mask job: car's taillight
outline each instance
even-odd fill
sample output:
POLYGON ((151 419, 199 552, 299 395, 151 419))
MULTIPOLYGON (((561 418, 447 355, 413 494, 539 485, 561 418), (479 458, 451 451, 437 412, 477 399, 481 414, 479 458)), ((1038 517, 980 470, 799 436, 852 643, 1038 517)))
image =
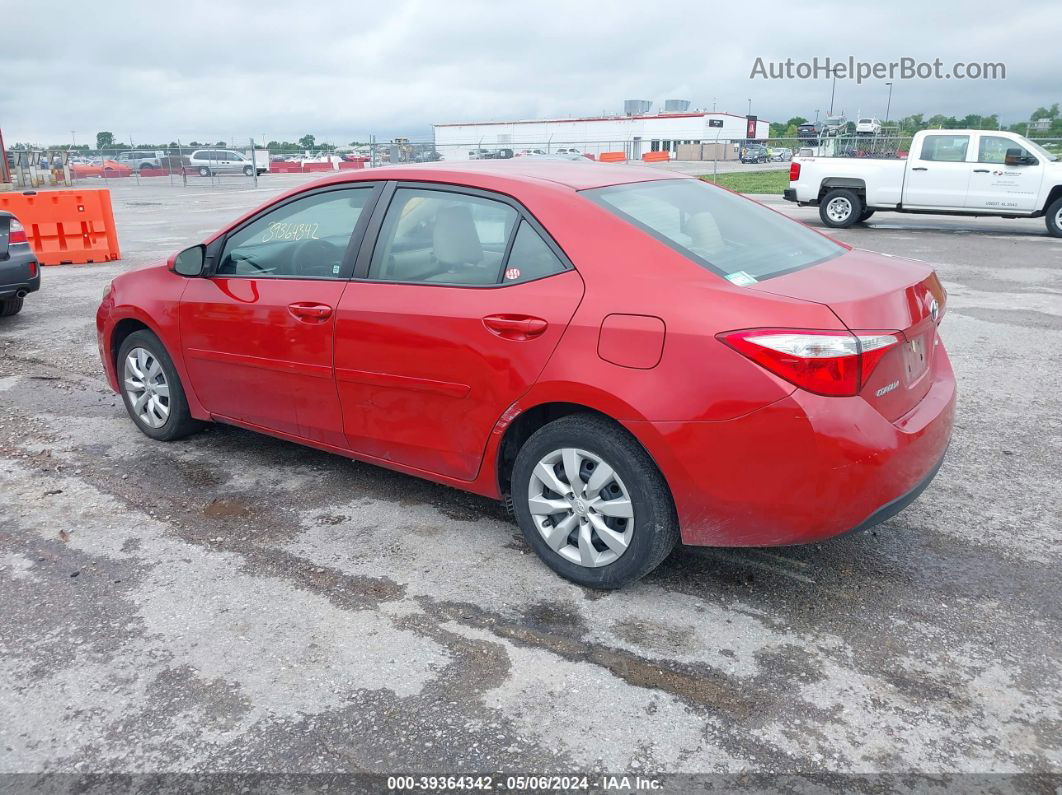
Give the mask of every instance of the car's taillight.
POLYGON ((38 273, 38 264, 35 260, 31 260, 29 264, 29 278, 35 278, 38 273))
POLYGON ((771 372, 807 391, 826 396, 852 396, 858 394, 883 356, 894 346, 904 341, 903 333, 896 331, 864 331, 852 332, 825 330, 770 329, 750 329, 717 334, 718 339, 771 372))
POLYGON ((800 177, 801 168, 801 164, 797 162, 791 162, 789 173, 789 181, 792 182, 798 181, 800 177))
POLYGON ((13 218, 10 220, 9 235, 9 244, 20 244, 28 243, 28 239, 24 228, 20 222, 13 218))

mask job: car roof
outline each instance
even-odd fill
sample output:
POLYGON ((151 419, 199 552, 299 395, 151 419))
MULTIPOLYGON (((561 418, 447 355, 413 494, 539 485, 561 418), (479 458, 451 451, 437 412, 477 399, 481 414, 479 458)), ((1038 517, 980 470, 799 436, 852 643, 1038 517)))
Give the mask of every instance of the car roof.
POLYGON ((609 164, 590 161, 583 163, 572 160, 553 160, 530 158, 516 158, 509 160, 484 160, 414 164, 399 164, 345 173, 328 178, 322 182, 356 181, 369 179, 412 180, 425 179, 430 181, 484 184, 494 178, 507 182, 521 182, 527 184, 547 182, 579 190, 622 184, 667 179, 684 179, 689 177, 649 166, 609 164))

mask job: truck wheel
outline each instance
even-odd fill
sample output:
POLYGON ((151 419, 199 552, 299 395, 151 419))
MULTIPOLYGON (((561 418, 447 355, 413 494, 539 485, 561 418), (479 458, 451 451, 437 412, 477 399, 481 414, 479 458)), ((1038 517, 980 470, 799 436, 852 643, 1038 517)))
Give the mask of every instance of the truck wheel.
POLYGON ((534 433, 519 450, 512 475, 511 490, 514 514, 527 541, 544 562, 558 574, 582 586, 614 590, 639 579, 659 565, 679 542, 679 528, 675 507, 665 479, 642 446, 623 428, 599 416, 575 413, 549 423, 534 433))
POLYGON ((1047 209, 1045 219, 1048 232, 1051 236, 1058 237, 1062 237, 1062 196, 1053 202, 1047 209))
POLYGON ((856 193, 848 189, 839 188, 829 190, 820 202, 819 210, 820 218, 825 225, 832 228, 845 228, 849 227, 858 221, 863 211, 862 202, 856 193))
POLYGON ((873 209, 865 209, 861 214, 859 220, 861 222, 865 222, 877 212, 873 209))
POLYGON ((18 297, 0 300, 0 317, 12 316, 20 312, 23 307, 23 298, 18 297))

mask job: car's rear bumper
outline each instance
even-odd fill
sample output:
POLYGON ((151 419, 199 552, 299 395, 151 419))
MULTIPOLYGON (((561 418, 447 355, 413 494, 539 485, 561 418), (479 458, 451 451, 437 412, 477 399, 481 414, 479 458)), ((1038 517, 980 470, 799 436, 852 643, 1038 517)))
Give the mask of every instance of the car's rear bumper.
POLYGON ((21 252, 14 250, 10 251, 7 259, 0 260, 0 300, 37 291, 40 287, 40 265, 34 253, 26 246, 19 246, 27 251, 21 252))
POLYGON ((950 440, 955 401, 955 379, 946 354, 942 349, 933 386, 915 408, 891 423, 861 397, 822 397, 798 390, 777 402, 739 418, 724 422, 628 423, 662 469, 674 496, 685 544, 723 546, 770 546, 815 542, 884 521, 916 498, 936 473, 950 440))

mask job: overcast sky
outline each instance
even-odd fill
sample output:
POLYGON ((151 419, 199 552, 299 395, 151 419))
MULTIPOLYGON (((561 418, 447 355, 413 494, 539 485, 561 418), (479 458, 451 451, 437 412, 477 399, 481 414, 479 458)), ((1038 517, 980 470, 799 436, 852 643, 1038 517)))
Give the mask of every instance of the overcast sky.
MULTIPOLYGON (((753 114, 774 121, 825 112, 830 102, 830 80, 749 80, 756 57, 772 60, 824 58, 893 61, 905 56, 921 60, 1004 62, 1008 79, 991 81, 896 80, 890 115, 1000 113, 1005 123, 1025 119, 1035 107, 1062 101, 1062 2, 991 3, 959 2, 757 3, 681 2, 479 2, 400 0, 361 4, 347 0, 315 0, 302 12, 300 4, 225 0, 159 4, 114 0, 92 5, 74 0, 0 0, 4 42, 0 54, 0 125, 6 142, 68 143, 92 143, 98 130, 112 130, 119 140, 139 142, 294 139, 308 132, 339 145, 368 135, 428 137, 433 122, 493 120, 621 112, 624 98, 649 98, 658 109, 666 98, 691 99, 694 105, 745 114, 751 97, 753 114)), ((885 116, 887 90, 882 80, 837 82, 837 110, 885 116)))

